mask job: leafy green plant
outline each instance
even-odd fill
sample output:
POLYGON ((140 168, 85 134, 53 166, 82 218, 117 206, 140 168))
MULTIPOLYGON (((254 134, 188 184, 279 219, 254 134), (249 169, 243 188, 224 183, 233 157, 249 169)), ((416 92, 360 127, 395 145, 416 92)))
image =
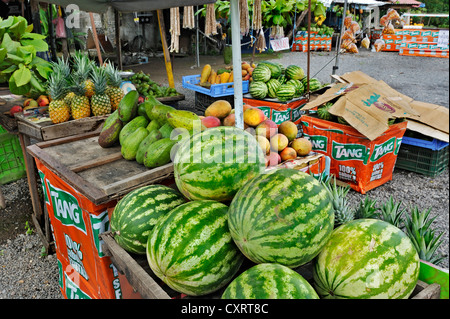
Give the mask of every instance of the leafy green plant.
POLYGON ((390 196, 388 201, 385 202, 380 208, 380 215, 381 219, 399 228, 401 228, 404 221, 404 215, 406 211, 406 208, 402 207, 402 201, 396 202, 392 196, 390 196))
POLYGON ((368 218, 376 218, 378 215, 380 209, 377 205, 376 207, 377 201, 376 199, 372 199, 370 198, 366 195, 364 199, 365 200, 360 200, 359 204, 355 211, 355 219, 368 218))
POLYGON ((437 217, 430 218, 431 209, 420 211, 417 206, 414 206, 409 217, 409 214, 405 220, 405 232, 411 240, 417 251, 420 259, 436 264, 440 263, 446 256, 436 254, 438 248, 443 242, 441 239, 444 233, 442 232, 436 236, 435 230, 430 228, 433 222, 437 217))
POLYGON ((39 93, 45 93, 45 85, 43 85, 48 76, 52 71, 51 64, 43 59, 38 57, 35 53, 48 51, 48 46, 43 35, 32 33, 33 25, 29 25, 24 17, 9 16, 6 20, 0 19, 0 83, 4 83, 8 82, 11 93, 19 95, 29 94, 33 90, 39 93))
POLYGON ((26 221, 25 226, 26 233, 27 235, 31 235, 33 232, 33 230, 31 226, 28 221, 26 221))

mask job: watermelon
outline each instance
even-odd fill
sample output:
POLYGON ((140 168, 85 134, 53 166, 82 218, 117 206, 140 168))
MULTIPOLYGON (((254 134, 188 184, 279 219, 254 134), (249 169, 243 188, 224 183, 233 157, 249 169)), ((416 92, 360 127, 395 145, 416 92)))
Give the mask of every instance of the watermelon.
POLYGON ((221 299, 320 299, 312 286, 297 272, 285 266, 279 264, 263 263, 249 268, 233 280, 228 286, 222 295, 221 299))
POLYGON ((297 267, 308 262, 314 258, 326 243, 331 234, 334 224, 334 211, 330 200, 324 187, 314 178, 308 174, 297 170, 282 168, 260 175, 245 184, 234 197, 229 208, 229 226, 232 237, 243 254, 256 263, 278 263, 291 268, 297 267))
POLYGON ((270 62, 268 61, 261 61, 258 65, 265 65, 270 68, 271 74, 271 78, 277 78, 282 74, 282 70, 279 64, 270 62))
POLYGON ((294 65, 288 65, 285 70, 285 74, 288 79, 302 80, 304 77, 305 76, 304 71, 301 67, 294 65))
POLYGON ((268 93, 268 87, 265 82, 259 81, 252 81, 250 85, 249 92, 252 97, 258 99, 265 99, 268 93))
POLYGON ((279 81, 276 79, 271 79, 265 84, 267 84, 268 92, 268 96, 271 98, 276 98, 277 96, 277 91, 281 85, 279 81))
MULTIPOLYGON (((309 80, 310 92, 312 92, 321 88, 322 86, 319 80, 315 78, 312 78, 309 80)), ((302 81, 303 87, 304 85, 305 91, 307 88, 307 78, 304 78, 302 81)))
POLYGON ((281 83, 279 84, 285 84, 287 80, 285 75, 282 75, 276 79, 281 83))
POLYGON ((330 107, 334 105, 332 104, 334 103, 328 102, 323 105, 318 107, 317 112, 318 117, 321 119, 330 121, 333 119, 333 115, 329 112, 330 107))
POLYGON ((227 206, 218 202, 206 200, 202 201, 194 201, 183 204, 174 209, 162 218, 154 228, 148 239, 147 250, 147 259, 151 270, 171 288, 185 294, 195 296, 204 295, 215 291, 223 287, 230 282, 242 264, 244 257, 237 248, 230 235, 227 223, 227 206))
POLYGON ((259 64, 253 71, 252 75, 253 81, 258 81, 267 82, 271 77, 271 70, 268 66, 263 64, 259 64))
POLYGON ((219 201, 231 200, 239 189, 243 186, 245 182, 263 172, 265 168, 265 157, 256 139, 249 133, 241 129, 234 127, 221 126, 208 129, 181 142, 174 158, 174 174, 177 187, 186 197, 192 200, 209 199, 219 201))
POLYGON ((392 224, 376 219, 356 219, 340 226, 334 230, 328 242, 315 260, 313 274, 315 288, 319 295, 324 298, 366 299, 370 298, 393 299, 408 298, 415 288, 418 279, 420 264, 419 257, 411 241, 406 234, 392 224))
POLYGON ((286 84, 290 84, 294 86, 295 88, 295 93, 294 95, 295 97, 299 97, 303 94, 304 90, 303 84, 299 80, 295 80, 291 79, 286 82, 286 84))
POLYGON ((296 91, 296 89, 293 85, 285 83, 287 84, 281 84, 277 91, 277 97, 279 101, 285 102, 290 100, 293 99, 296 91))
POLYGON ((148 185, 132 191, 126 195, 117 203, 111 216, 110 226, 112 232, 115 232, 114 237, 115 241, 124 249, 130 252, 138 254, 145 254, 147 241, 149 235, 159 218, 167 213, 174 208, 186 202, 183 196, 176 190, 163 185, 148 185))

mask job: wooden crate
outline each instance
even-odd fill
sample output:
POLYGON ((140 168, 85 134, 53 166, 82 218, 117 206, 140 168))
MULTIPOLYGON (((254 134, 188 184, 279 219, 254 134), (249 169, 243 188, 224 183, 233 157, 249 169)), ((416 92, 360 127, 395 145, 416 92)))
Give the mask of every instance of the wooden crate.
MULTIPOLYGON (((220 298, 226 287, 208 295, 199 297, 192 297, 181 294, 173 290, 169 287, 153 273, 149 266, 145 255, 135 255, 129 253, 119 246, 115 240, 111 231, 100 234, 100 237, 103 241, 103 251, 110 257, 112 262, 118 270, 126 279, 125 284, 129 284, 132 288, 133 294, 131 298, 166 299, 191 298, 205 298, 216 299, 220 298)), ((440 293, 441 287, 438 283, 428 284, 418 279, 416 287, 409 299, 440 299, 440 293)), ((313 273, 312 262, 308 263, 295 269, 293 269, 305 278, 308 282, 312 283, 313 279, 313 273)), ((246 259, 241 267, 237 275, 255 264, 246 259)), ((124 298, 128 297, 124 294, 124 298)))

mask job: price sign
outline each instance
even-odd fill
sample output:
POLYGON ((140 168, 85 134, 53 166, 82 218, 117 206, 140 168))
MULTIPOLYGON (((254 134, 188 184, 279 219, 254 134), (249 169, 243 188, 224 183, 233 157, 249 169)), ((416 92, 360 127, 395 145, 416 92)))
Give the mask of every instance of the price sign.
POLYGON ((288 37, 284 37, 279 39, 270 40, 271 48, 272 46, 273 51, 277 51, 286 50, 290 48, 289 41, 288 37))
POLYGON ((439 30, 438 40, 437 45, 439 47, 448 47, 449 43, 449 30, 439 30))

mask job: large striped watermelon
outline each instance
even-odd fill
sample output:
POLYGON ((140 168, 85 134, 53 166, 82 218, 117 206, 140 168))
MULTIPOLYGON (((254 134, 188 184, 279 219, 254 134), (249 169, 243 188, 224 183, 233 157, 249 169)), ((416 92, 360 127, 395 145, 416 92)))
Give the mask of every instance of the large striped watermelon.
POLYGON ((258 99, 265 99, 268 93, 268 87, 265 82, 259 81, 254 81, 256 80, 252 81, 249 88, 249 92, 252 97, 258 99))
POLYGON ((234 243, 229 232, 227 222, 227 206, 221 203, 207 200, 208 201, 192 201, 179 206, 163 217, 153 230, 148 239, 147 250, 147 257, 149 265, 153 272, 170 287, 179 292, 194 296, 203 295, 216 291, 229 283, 240 267, 244 258, 234 243))
POLYGON ((294 65, 288 65, 285 70, 285 74, 288 79, 302 80, 304 77, 305 76, 304 71, 301 67, 294 65))
POLYGON ((334 230, 327 244, 316 258, 314 268, 314 280, 317 291, 322 298, 346 298, 365 299, 370 298, 393 299, 408 298, 413 291, 419 276, 420 261, 417 253, 411 241, 406 234, 396 227, 386 222, 376 219, 357 219, 340 226, 334 230))
POLYGON ((326 243, 331 234, 334 224, 334 212, 329 198, 326 191, 320 183, 307 173, 291 169, 278 169, 266 174, 259 175, 247 183, 241 188, 232 201, 229 208, 229 225, 231 234, 238 247, 252 261, 258 263, 278 263, 293 268, 301 265, 313 259, 326 243))
POLYGON ((111 216, 110 226, 112 231, 115 232, 114 238, 121 247, 130 252, 140 254, 145 254, 145 251, 148 237, 159 218, 167 213, 177 206, 186 202, 183 196, 176 190, 163 185, 148 185, 132 191, 126 195, 117 203, 111 216))
POLYGON ((287 84, 281 84, 278 89, 277 92, 277 99, 283 102, 285 102, 293 99, 296 92, 296 87, 295 87, 291 84, 285 83, 287 84))
POLYGON ((258 66, 262 65, 266 65, 270 69, 271 73, 271 78, 277 78, 282 74, 282 70, 279 64, 274 63, 269 61, 262 61, 258 63, 258 66))
POLYGON ((222 295, 222 299, 320 299, 312 286, 297 272, 285 266, 279 264, 263 263, 248 269, 241 274, 230 283, 222 295))
POLYGON ((258 81, 267 82, 271 77, 271 70, 268 66, 263 64, 259 64, 253 71, 252 76, 253 81, 258 81))
POLYGON ((220 201, 231 200, 244 183, 263 172, 265 168, 265 157, 257 141, 252 135, 241 129, 234 127, 221 126, 209 129, 194 135, 180 144, 174 159, 174 174, 177 187, 186 197, 192 200, 208 199, 220 201))
POLYGON ((268 96, 271 98, 276 98, 277 96, 277 92, 281 84, 280 83, 277 79, 271 79, 265 84, 267 84, 268 92, 268 96))

